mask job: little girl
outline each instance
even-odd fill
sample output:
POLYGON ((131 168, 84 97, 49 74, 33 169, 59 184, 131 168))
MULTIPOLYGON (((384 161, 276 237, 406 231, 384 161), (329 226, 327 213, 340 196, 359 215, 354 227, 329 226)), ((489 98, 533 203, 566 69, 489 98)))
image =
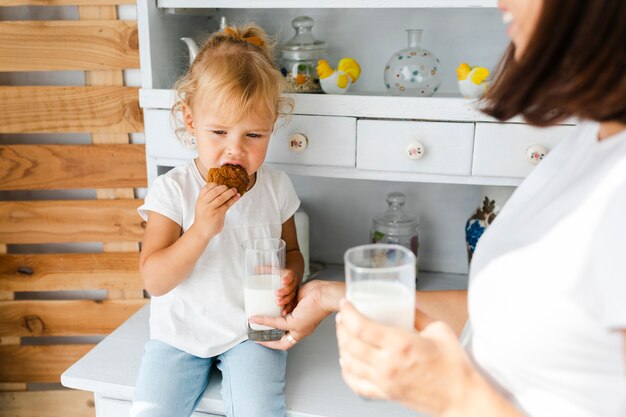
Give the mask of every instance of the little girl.
POLYGON ((146 290, 152 295, 150 321, 151 340, 147 342, 139 373, 131 416, 183 417, 191 415, 207 386, 212 366, 215 362, 222 374, 222 395, 228 416, 285 416, 284 394, 286 354, 247 340, 247 321, 244 310, 242 242, 254 238, 282 238, 286 243, 286 272, 277 295, 277 304, 283 307, 283 313, 290 312, 303 272, 303 259, 297 243, 294 216, 300 202, 286 173, 263 165, 270 137, 279 112, 289 111, 293 101, 282 97, 284 77, 274 67, 272 53, 263 30, 253 24, 240 28, 229 28, 210 37, 197 56, 189 71, 177 83, 178 101, 173 110, 182 112, 185 134, 197 147, 198 157, 157 178, 151 186, 144 204, 137 210, 147 222, 141 254, 140 267, 146 290), (248 173, 250 181, 247 192, 241 197, 234 188, 207 182, 208 170, 226 164, 240 165, 248 173))

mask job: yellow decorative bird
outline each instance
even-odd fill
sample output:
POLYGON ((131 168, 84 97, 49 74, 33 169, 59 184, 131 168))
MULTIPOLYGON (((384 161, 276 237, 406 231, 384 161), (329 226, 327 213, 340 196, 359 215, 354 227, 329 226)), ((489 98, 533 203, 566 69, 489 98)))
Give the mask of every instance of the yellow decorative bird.
POLYGON ((339 61, 336 71, 332 68, 327 60, 318 60, 317 72, 320 79, 320 83, 323 91, 328 94, 344 94, 350 88, 351 84, 357 81, 360 75, 361 71, 360 65, 352 58, 343 58, 339 61))
POLYGON ((473 67, 466 63, 461 63, 456 70, 458 78, 458 83, 461 94, 467 98, 479 98, 486 92, 487 84, 486 78, 490 75, 489 70, 483 67, 473 67))

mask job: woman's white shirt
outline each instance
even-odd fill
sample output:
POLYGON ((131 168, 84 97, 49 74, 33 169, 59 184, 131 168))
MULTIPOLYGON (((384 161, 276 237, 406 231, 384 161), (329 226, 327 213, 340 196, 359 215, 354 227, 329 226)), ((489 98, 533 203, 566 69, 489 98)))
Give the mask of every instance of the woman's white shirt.
MULTIPOLYGON (((169 293, 151 299, 150 316, 150 328, 151 338, 163 341, 172 346, 199 357, 214 357, 247 339, 247 320, 244 310, 243 281, 244 267, 242 242, 254 238, 281 238, 282 224, 297 212, 300 202, 289 178, 284 172, 263 165, 257 172, 257 177, 253 188, 243 195, 226 213, 223 231, 213 238, 187 278, 169 293)), ((149 211, 157 212, 169 218, 181 226, 184 232, 193 224, 197 195, 206 184, 192 160, 187 163, 175 168, 157 178, 150 187, 144 203, 137 211, 146 220, 149 211)))
POLYGON ((597 141, 598 123, 584 122, 546 157, 517 189, 478 243, 470 268, 469 311, 473 330, 469 350, 478 367, 530 417, 626 417, 626 374, 622 332, 626 327, 626 131, 601 141, 597 141))

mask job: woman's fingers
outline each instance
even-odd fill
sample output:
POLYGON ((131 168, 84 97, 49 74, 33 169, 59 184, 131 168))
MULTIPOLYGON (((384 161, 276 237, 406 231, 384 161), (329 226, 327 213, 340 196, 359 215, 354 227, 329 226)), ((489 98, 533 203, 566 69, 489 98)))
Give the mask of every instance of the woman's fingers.
POLYGON ((349 387, 357 394, 363 397, 374 399, 386 399, 386 396, 383 391, 379 389, 371 379, 359 377, 359 371, 360 367, 351 361, 344 358, 340 358, 341 373, 344 380, 349 387))
POLYGON ((418 308, 416 308, 415 312, 414 327, 416 330, 421 331, 434 321, 431 317, 418 308))
POLYGON ((290 334, 291 338, 288 337, 286 332, 280 340, 272 342, 256 342, 266 347, 278 350, 287 350, 296 345, 289 339, 296 340, 298 342, 303 339, 306 335, 295 330, 296 324, 296 319, 290 314, 284 317, 279 317, 271 318, 273 317, 253 316, 249 318, 250 322, 284 330, 290 334))
POLYGON ((257 324, 288 331, 293 329, 290 324, 289 320, 292 316, 276 317, 272 317, 260 316, 254 315, 249 318, 249 322, 252 323, 257 324))
POLYGON ((276 341, 268 342, 256 342, 259 344, 272 349, 277 350, 288 350, 295 346, 294 344, 289 341, 286 337, 287 336, 283 336, 280 340, 276 341))
POLYGON ((368 364, 378 364, 380 361, 380 351, 375 347, 359 339, 357 335, 353 335, 347 331, 341 320, 337 320, 337 339, 341 361, 346 363, 355 375, 362 378, 375 379, 375 368, 368 364))
POLYGON ((350 302, 344 300, 340 312, 337 316, 337 321, 341 323, 346 332, 350 333, 352 336, 360 338, 364 342, 374 347, 381 347, 389 333, 393 332, 393 329, 369 320, 359 313, 350 302))

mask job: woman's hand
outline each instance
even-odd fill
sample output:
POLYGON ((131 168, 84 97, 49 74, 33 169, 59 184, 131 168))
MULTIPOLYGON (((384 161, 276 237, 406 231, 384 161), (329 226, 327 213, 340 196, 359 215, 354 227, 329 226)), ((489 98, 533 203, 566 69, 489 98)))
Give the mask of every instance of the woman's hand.
POLYGON ((338 309, 339 300, 344 296, 344 283, 314 280, 307 283, 298 291, 298 302, 292 313, 284 317, 273 318, 269 317, 254 316, 250 317, 250 322, 284 330, 288 332, 279 341, 271 342, 258 342, 267 347, 280 350, 288 350, 305 337, 311 334, 324 318, 338 309))
POLYGON ((401 329, 384 326, 365 318, 348 302, 344 301, 337 317, 337 334, 343 378, 353 391, 362 396, 397 401, 415 410, 434 415, 443 415, 454 410, 462 410, 467 399, 468 388, 477 374, 470 363, 455 334, 449 326, 439 321, 434 321, 419 310, 416 310, 415 326, 418 332, 409 332, 401 329))
POLYGON ((240 196, 235 188, 229 188, 224 185, 219 185, 215 183, 208 183, 199 193, 196 203, 194 224, 191 226, 196 228, 201 235, 210 239, 222 231, 226 212, 232 205, 240 199, 240 196))

